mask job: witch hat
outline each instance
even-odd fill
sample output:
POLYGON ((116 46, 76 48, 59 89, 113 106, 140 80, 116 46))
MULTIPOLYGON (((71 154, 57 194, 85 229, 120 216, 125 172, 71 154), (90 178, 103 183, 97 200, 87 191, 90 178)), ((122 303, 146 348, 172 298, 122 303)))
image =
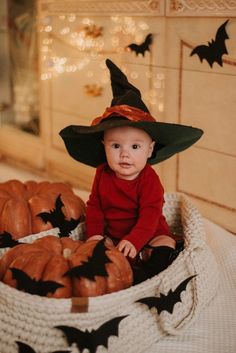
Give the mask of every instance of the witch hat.
POLYGON ((111 60, 107 59, 106 64, 110 72, 111 84, 113 95, 111 106, 107 108, 103 114, 92 121, 91 126, 71 125, 66 127, 59 132, 64 142, 68 152, 74 159, 89 166, 96 167, 106 161, 106 157, 104 147, 102 142, 104 131, 111 128, 123 126, 130 126, 142 129, 147 132, 156 143, 152 156, 149 158, 148 163, 155 164, 165 160, 177 153, 186 149, 196 142, 203 134, 202 130, 194 127, 177 124, 161 122, 156 121, 150 114, 148 109, 142 100, 140 91, 128 81, 125 75, 111 60))

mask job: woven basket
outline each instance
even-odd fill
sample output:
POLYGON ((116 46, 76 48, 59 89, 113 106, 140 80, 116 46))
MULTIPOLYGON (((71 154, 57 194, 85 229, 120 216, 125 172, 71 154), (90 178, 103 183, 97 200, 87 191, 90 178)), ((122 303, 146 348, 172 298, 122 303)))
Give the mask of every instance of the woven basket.
MULTIPOLYGON (((72 326, 84 331, 96 329, 107 321, 115 317, 128 315, 120 322, 118 336, 110 336, 108 343, 108 349, 100 345, 95 352, 130 353, 143 353, 154 343, 165 335, 181 333, 196 318, 199 313, 210 301, 216 293, 218 282, 218 272, 216 263, 212 254, 205 241, 205 234, 202 219, 198 211, 190 202, 186 196, 176 193, 170 193, 165 195, 164 213, 172 231, 177 234, 183 234, 185 242, 185 248, 168 268, 156 276, 137 285, 118 292, 88 299, 88 312, 71 312, 75 302, 75 299, 57 299, 45 298, 18 291, 0 282, 0 353, 18 353, 16 341, 20 341, 29 345, 38 353, 48 353, 60 350, 66 350, 71 351, 63 333, 54 326, 63 325, 72 326), (197 275, 188 284, 185 291, 181 293, 181 301, 175 304, 172 314, 163 310, 159 315, 155 308, 150 309, 145 305, 135 301, 145 297, 154 296, 159 297, 160 293, 167 294, 170 289, 174 290, 181 282, 191 275, 197 275)), ((83 232, 83 225, 80 225, 73 235, 74 238, 80 238, 83 232)), ((40 234, 27 237, 27 241, 31 241, 35 238, 49 234, 40 234)), ((73 348, 73 352, 78 351, 73 348)))

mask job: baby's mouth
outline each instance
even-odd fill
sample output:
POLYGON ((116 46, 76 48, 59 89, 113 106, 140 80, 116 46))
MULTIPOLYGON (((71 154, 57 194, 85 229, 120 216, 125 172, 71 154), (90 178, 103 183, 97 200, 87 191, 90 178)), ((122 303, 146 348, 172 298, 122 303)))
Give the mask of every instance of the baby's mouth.
POLYGON ((128 168, 132 165, 131 164, 123 162, 119 163, 119 165, 123 168, 128 168))

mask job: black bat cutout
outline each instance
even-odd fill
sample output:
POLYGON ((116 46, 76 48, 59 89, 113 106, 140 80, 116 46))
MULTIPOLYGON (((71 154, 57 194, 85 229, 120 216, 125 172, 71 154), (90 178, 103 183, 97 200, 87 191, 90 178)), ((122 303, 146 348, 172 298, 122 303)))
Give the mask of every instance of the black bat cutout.
POLYGON ((0 248, 13 247, 19 244, 19 242, 17 240, 13 239, 12 235, 9 233, 5 231, 1 234, 0 235, 0 248))
MULTIPOLYGON (((18 347, 18 353, 36 353, 36 351, 30 346, 20 341, 14 341, 17 343, 18 347)), ((61 351, 56 351, 50 353, 69 353, 72 351, 64 350, 63 351, 59 350, 61 351)))
POLYGON ((95 276, 100 276, 107 277, 108 275, 106 269, 106 263, 110 263, 111 261, 106 254, 107 249, 105 245, 104 240, 100 240, 96 245, 93 251, 93 252, 92 256, 88 257, 88 261, 83 261, 81 265, 72 268, 64 274, 64 276, 68 275, 71 277, 76 277, 78 278, 83 277, 87 278, 91 280, 95 280, 95 276))
POLYGON ((227 20, 218 28, 214 41, 212 38, 211 42, 208 42, 208 45, 200 45, 194 48, 191 53, 190 56, 197 54, 201 62, 205 59, 212 68, 214 62, 216 62, 221 66, 223 65, 222 58, 223 54, 228 54, 228 52, 225 44, 225 40, 229 38, 225 28, 229 20, 227 20))
POLYGON ((148 306, 149 309, 155 307, 159 315, 162 311, 166 311, 172 314, 173 312, 174 307, 176 303, 181 302, 181 293, 186 290, 187 285, 190 280, 196 276, 197 275, 192 275, 180 283, 174 291, 170 289, 166 296, 165 294, 164 296, 161 292, 160 297, 146 297, 141 299, 137 301, 148 306))
POLYGON ((13 280, 14 278, 17 282, 17 289, 25 291, 30 294, 35 294, 41 296, 45 296, 49 293, 53 293, 59 288, 63 287, 65 286, 54 281, 47 281, 37 280, 33 279, 29 276, 23 271, 14 267, 9 269, 12 271, 13 280))
POLYGON ((118 336, 118 329, 119 323, 129 315, 124 316, 116 317, 104 323, 100 327, 95 330, 88 331, 88 330, 83 331, 79 329, 73 327, 67 326, 56 326, 55 328, 62 330, 66 337, 68 344, 71 345, 75 342, 81 353, 86 347, 90 353, 95 353, 99 345, 103 346, 108 349, 108 340, 110 336, 118 336))
POLYGON ((150 45, 151 45, 153 41, 153 37, 152 34, 148 34, 145 39, 144 42, 139 45, 134 43, 131 44, 126 47, 132 50, 130 51, 134 51, 136 54, 137 57, 139 53, 140 54, 143 56, 144 56, 146 51, 150 51, 150 45))
POLYGON ((65 236, 69 236, 70 232, 80 223, 80 218, 76 220, 72 218, 70 220, 66 220, 65 217, 64 213, 62 212, 62 208, 64 205, 61 199, 61 195, 59 195, 56 200, 55 205, 55 209, 51 210, 48 212, 43 212, 36 215, 41 218, 44 222, 45 223, 49 222, 51 223, 53 227, 57 227, 60 229, 59 236, 61 237, 65 236))

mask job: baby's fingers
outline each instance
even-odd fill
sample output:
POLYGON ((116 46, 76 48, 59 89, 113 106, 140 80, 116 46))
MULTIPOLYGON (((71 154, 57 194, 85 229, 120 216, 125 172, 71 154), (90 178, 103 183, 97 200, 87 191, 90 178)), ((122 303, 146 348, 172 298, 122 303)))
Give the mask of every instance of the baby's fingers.
POLYGON ((132 248, 130 250, 128 255, 130 256, 128 257, 134 258, 135 258, 135 257, 137 254, 137 252, 134 246, 132 246, 132 248))
POLYGON ((135 257, 137 252, 136 251, 135 247, 128 241, 121 241, 117 246, 117 247, 119 251, 123 252, 124 255, 133 258, 135 257))

